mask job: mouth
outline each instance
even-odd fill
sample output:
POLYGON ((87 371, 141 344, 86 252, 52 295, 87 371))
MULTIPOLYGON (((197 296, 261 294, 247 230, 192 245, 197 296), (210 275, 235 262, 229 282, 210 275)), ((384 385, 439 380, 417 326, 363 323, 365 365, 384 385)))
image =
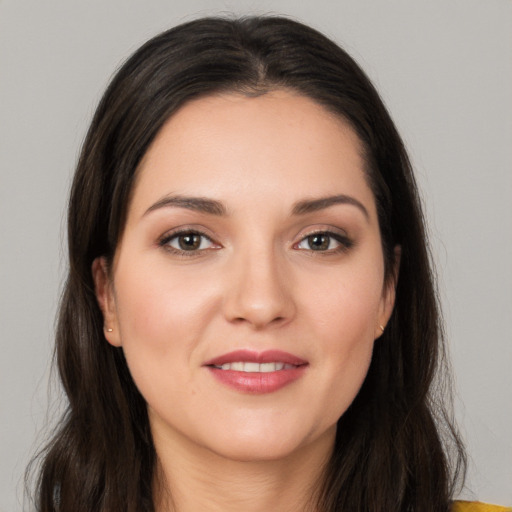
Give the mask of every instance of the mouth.
POLYGON ((215 368, 221 370, 230 370, 249 373, 268 373, 277 371, 288 370, 296 368, 298 366, 282 362, 256 363, 258 362, 237 361, 232 363, 225 363, 219 366, 211 365, 215 368))
POLYGON ((238 392, 252 394, 262 394, 274 392, 296 381, 303 376, 308 365, 307 361, 287 352, 272 350, 261 352, 256 352, 245 350, 239 350, 219 356, 203 364, 217 380, 223 384, 238 392))

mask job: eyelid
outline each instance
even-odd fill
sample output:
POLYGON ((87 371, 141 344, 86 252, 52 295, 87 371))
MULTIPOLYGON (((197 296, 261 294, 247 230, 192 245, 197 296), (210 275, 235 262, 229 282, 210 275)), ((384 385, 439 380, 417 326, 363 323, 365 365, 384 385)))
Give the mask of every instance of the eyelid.
MULTIPOLYGON (((157 245, 170 252, 179 256, 184 256, 188 257, 201 255, 208 251, 220 249, 222 246, 209 232, 209 231, 201 226, 193 225, 183 225, 167 231, 157 239, 157 245), (207 248, 200 249, 184 250, 168 245, 171 240, 185 234, 193 234, 203 237, 211 242, 212 246, 207 248)), ((296 250, 318 253, 326 255, 347 251, 354 245, 354 240, 349 236, 345 230, 329 225, 318 225, 320 226, 310 227, 305 229, 295 238, 297 241, 292 244, 292 248, 296 250), (319 250, 300 248, 297 246, 305 241, 308 237, 322 234, 328 236, 335 240, 340 245, 332 249, 319 250)))
POLYGON ((171 229, 158 238, 157 245, 170 252, 179 256, 184 256, 189 257, 194 256, 198 256, 206 251, 215 250, 223 247, 217 242, 216 242, 212 235, 208 233, 202 228, 195 226, 186 225, 171 229), (173 247, 168 243, 181 235, 185 235, 187 234, 191 234, 200 236, 205 238, 211 242, 212 246, 207 248, 194 250, 183 250, 173 247))
POLYGON ((293 244, 293 248, 300 250, 322 254, 326 255, 339 252, 343 252, 352 248, 354 244, 354 240, 347 234, 345 230, 331 226, 320 226, 308 229, 302 232, 298 235, 298 241, 293 244), (298 245, 305 241, 308 237, 322 234, 326 235, 334 239, 340 246, 333 249, 315 251, 314 249, 300 249, 298 245))
POLYGON ((299 233, 296 235, 295 239, 300 241, 305 238, 312 235, 325 233, 336 237, 340 237, 346 239, 350 239, 350 237, 346 230, 332 225, 326 224, 318 224, 316 225, 311 225, 305 228, 301 229, 299 233))

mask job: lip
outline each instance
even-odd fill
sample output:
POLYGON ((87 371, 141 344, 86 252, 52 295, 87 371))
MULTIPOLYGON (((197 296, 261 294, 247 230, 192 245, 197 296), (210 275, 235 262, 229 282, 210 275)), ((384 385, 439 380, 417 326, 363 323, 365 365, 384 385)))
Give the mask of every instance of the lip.
POLYGON ((212 376, 223 384, 241 393, 254 394, 262 394, 271 393, 279 390, 303 376, 308 365, 307 361, 287 352, 276 350, 269 350, 261 352, 246 350, 236 350, 214 358, 205 362, 203 366, 207 368, 212 376), (233 363, 238 361, 261 363, 281 362, 294 367, 292 368, 263 373, 259 372, 247 372, 232 370, 223 370, 217 367, 227 363, 233 363))
POLYGON ((204 363, 204 366, 220 366, 223 364, 240 361, 260 363, 281 362, 296 366, 307 365, 307 361, 287 352, 279 350, 269 350, 260 352, 243 349, 227 353, 214 358, 204 363))

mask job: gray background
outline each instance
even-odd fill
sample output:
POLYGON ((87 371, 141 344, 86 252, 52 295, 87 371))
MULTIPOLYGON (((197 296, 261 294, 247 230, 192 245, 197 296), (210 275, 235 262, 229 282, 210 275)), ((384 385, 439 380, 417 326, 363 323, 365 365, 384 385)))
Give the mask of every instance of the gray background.
MULTIPOLYGON (((95 0, 78 2, 67 0, 0 0, 0 378, 0 511, 21 510, 21 477, 27 460, 40 441, 47 414, 49 367, 54 317, 66 263, 63 215, 70 178, 84 133, 100 95, 117 65, 147 38, 164 29, 197 16, 228 11, 239 13, 286 13, 311 24, 344 45, 374 80, 408 145, 423 192, 440 279, 440 287, 457 384, 456 412, 467 440, 471 461, 466 497, 512 505, 512 107, 512 2, 508 0, 314 0, 234 1, 95 0)), ((50 421, 55 417, 58 404, 48 413, 50 421)))

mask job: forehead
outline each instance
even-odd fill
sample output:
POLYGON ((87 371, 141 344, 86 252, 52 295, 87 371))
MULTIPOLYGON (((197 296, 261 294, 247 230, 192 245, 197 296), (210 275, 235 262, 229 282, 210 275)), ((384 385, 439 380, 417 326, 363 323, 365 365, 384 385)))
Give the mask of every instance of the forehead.
POLYGON ((236 93, 211 96, 189 102, 170 118, 160 131, 140 164, 134 189, 132 206, 136 209, 147 207, 149 202, 164 194, 180 194, 214 197, 234 203, 268 199, 285 204, 303 197, 332 195, 333 192, 358 194, 361 200, 374 201, 367 183, 361 142, 351 127, 342 119, 308 98, 289 91, 278 90, 256 97, 249 97, 236 93))

